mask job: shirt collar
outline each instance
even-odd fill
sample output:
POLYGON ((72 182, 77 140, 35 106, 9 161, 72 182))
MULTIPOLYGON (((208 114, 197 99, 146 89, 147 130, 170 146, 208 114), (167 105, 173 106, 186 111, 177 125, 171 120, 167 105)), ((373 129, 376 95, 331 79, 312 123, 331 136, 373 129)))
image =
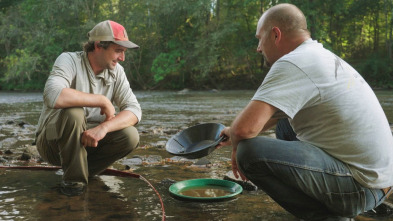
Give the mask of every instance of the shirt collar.
MULTIPOLYGON (((90 78, 90 79, 94 79, 98 80, 99 79, 104 81, 105 85, 109 85, 113 83, 115 78, 115 76, 114 71, 109 69, 105 69, 100 73, 96 75, 93 70, 88 59, 87 53, 84 53, 84 57, 83 55, 84 61, 88 69, 88 74, 90 78)), ((95 81, 92 81, 93 85, 94 84, 93 82, 95 81)))

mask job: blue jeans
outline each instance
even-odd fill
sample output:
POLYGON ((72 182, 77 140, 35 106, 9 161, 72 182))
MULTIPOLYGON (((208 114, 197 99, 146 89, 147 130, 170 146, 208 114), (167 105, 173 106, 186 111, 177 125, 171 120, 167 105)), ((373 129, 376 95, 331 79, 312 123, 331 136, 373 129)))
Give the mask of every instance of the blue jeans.
POLYGON ((317 147, 307 143, 297 140, 296 135, 293 131, 287 119, 279 121, 276 128, 276 133, 277 139, 261 136, 241 141, 238 146, 237 153, 237 162, 240 170, 247 178, 265 192, 281 206, 289 212, 301 219, 309 220, 338 219, 341 217, 354 217, 361 213, 365 212, 374 208, 383 202, 386 198, 384 192, 380 189, 372 189, 363 187, 353 178, 351 173, 346 164, 334 158, 317 147))

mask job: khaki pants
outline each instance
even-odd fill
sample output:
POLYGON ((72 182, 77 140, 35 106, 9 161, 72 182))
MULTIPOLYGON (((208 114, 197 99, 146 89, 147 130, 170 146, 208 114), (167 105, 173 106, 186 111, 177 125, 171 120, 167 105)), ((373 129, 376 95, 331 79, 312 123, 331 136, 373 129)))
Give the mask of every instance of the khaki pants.
POLYGON ((64 172, 63 177, 63 181, 74 182, 79 182, 88 183, 88 177, 96 175, 100 173, 117 160, 127 155, 136 148, 139 142, 139 135, 137 129, 131 126, 118 131, 110 132, 99 142, 97 147, 83 147, 81 143, 81 135, 86 129, 86 121, 83 108, 68 108, 60 111, 60 115, 49 120, 49 121, 37 137, 37 149, 43 159, 51 164, 61 166, 64 172))

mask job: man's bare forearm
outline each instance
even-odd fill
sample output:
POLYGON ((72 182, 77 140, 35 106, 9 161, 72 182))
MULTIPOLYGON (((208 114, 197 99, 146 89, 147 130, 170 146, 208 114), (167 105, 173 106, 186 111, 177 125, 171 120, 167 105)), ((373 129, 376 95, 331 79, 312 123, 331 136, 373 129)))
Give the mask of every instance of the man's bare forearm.
POLYGON ((67 88, 63 88, 60 94, 60 95, 56 101, 55 106, 57 109, 73 107, 101 107, 109 104, 106 103, 110 102, 105 96, 96 94, 91 94, 75 90, 76 89, 67 88))
POLYGON ((111 120, 102 122, 99 126, 105 127, 107 131, 107 132, 111 132, 126 128, 127 127, 136 125, 138 123, 138 119, 137 118, 131 111, 125 110, 120 112, 113 118, 111 120))

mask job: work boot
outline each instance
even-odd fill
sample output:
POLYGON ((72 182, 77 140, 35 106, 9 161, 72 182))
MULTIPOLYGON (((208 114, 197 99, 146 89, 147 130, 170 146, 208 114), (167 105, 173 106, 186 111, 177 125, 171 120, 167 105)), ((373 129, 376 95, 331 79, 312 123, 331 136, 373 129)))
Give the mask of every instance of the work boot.
MULTIPOLYGON (((340 217, 330 217, 328 218, 323 219, 320 221, 355 221, 355 219, 354 218, 340 217)), ((301 219, 298 221, 306 221, 302 219, 301 219)))
POLYGON ((383 218, 392 217, 393 215, 393 204, 390 203, 385 201, 386 202, 384 202, 375 208, 362 214, 363 215, 367 217, 372 217, 383 218))
POLYGON ((61 183, 61 187, 60 189, 61 193, 67 196, 77 196, 82 195, 85 191, 86 184, 85 184, 81 182, 74 182, 62 181, 61 183))
POLYGON ((342 217, 332 217, 330 218, 325 219, 322 221, 355 221, 355 220, 354 218, 342 217))

